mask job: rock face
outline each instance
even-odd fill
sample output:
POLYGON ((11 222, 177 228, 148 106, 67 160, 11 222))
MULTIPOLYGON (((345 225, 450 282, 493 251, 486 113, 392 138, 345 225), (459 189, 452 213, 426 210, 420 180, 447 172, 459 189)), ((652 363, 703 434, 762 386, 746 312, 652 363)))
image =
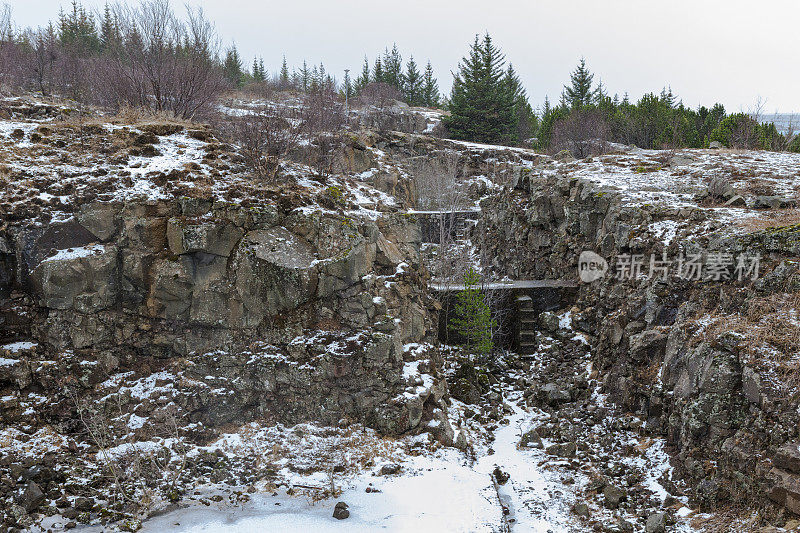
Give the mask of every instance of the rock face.
MULTIPOLYGON (((577 279, 578 256, 585 250, 593 251, 609 261, 610 273, 598 281, 581 284, 578 300, 580 319, 572 322, 589 340, 603 388, 618 405, 644 419, 650 429, 668 438, 678 470, 694 489, 694 502, 707 509, 736 497, 769 497, 793 512, 800 513, 800 471, 797 467, 797 429, 800 417, 792 400, 798 394, 787 374, 777 375, 774 369, 782 365, 779 353, 792 353, 794 344, 762 335, 761 315, 747 310, 772 309, 797 291, 797 271, 793 258, 798 250, 796 225, 749 232, 718 224, 716 232, 703 232, 701 223, 714 216, 697 206, 634 203, 619 191, 539 165, 526 172, 526 179, 481 202, 483 214, 475 235, 481 236, 492 271, 518 279, 577 279), (666 253, 672 258, 695 253, 761 256, 761 279, 689 280, 674 276, 641 276, 635 279, 615 279, 615 257, 638 254, 645 260, 641 273, 647 275, 651 253, 658 259, 666 253), (665 238, 657 228, 667 227, 681 220, 692 239, 665 238), (759 347, 766 337, 776 340, 771 350, 759 347)), ((558 402, 558 389, 541 390, 549 401, 558 402)), ((542 331, 551 327, 547 315, 540 320, 542 331)), ((660 520, 654 517, 650 530, 661 530, 660 520)), ((760 202, 774 209, 783 207, 779 202, 760 202)), ((792 326, 787 326, 787 338, 797 338, 792 326)), ((784 322, 776 315, 768 320, 775 324, 784 322)))
MULTIPOLYGON (((82 206, 75 217, 65 222, 20 221, 0 229, 0 297, 0 340, 26 339, 37 345, 36 350, 15 355, 16 364, 1 369, 0 386, 24 392, 31 387, 59 397, 55 382, 74 380, 83 395, 101 394, 103 381, 125 375, 120 385, 158 375, 154 382, 183 390, 173 400, 190 419, 213 427, 260 417, 292 424, 307 421, 335 424, 343 418, 361 421, 390 434, 414 431, 445 393, 443 380, 415 389, 404 376, 404 344, 422 342, 433 328, 426 288, 427 275, 419 260, 420 227, 413 218, 389 213, 377 220, 317 212, 281 211, 273 207, 246 207, 187 198, 171 201, 93 203, 82 206), (28 369, 47 359, 46 371, 31 375, 28 369)), ((138 417, 154 410, 131 403, 138 417)))

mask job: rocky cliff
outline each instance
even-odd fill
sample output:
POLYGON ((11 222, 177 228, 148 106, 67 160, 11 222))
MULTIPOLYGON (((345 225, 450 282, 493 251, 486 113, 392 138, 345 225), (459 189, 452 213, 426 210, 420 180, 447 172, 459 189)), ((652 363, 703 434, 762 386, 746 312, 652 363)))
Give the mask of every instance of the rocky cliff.
POLYGON ((429 430, 447 444, 454 437, 440 404, 447 388, 439 375, 439 362, 421 346, 435 330, 425 268, 420 264, 420 229, 414 217, 403 214, 396 199, 347 175, 320 177, 303 165, 285 162, 281 184, 261 183, 246 174, 234 149, 216 140, 207 128, 189 124, 116 121, 99 116, 74 118, 74 112, 61 106, 16 100, 3 102, 6 120, 0 133, 3 190, 0 220, 0 410, 2 496, 9 501, 7 524, 23 524, 44 499, 24 497, 34 487, 55 502, 77 474, 55 474, 52 465, 76 469, 74 453, 91 464, 96 453, 161 436, 169 426, 173 436, 202 445, 224 429, 256 420, 266 423, 346 425, 357 421, 390 436, 429 430), (19 465, 40 469, 22 477, 11 471, 19 465), (42 449, 51 457, 43 469, 42 449))
POLYGON ((475 234, 490 251, 487 267, 516 278, 577 278, 579 254, 588 249, 608 260, 609 272, 598 281, 582 284, 572 323, 590 338, 596 375, 614 402, 646 421, 648 430, 667 437, 677 469, 691 484, 695 503, 707 509, 727 506, 730 502, 748 500, 763 503, 769 498, 794 512, 799 512, 797 487, 798 391, 796 384, 798 324, 797 296, 799 287, 797 227, 793 224, 797 175, 787 157, 779 154, 687 152, 676 155, 639 151, 574 162, 547 162, 517 170, 514 187, 482 203, 483 218, 475 234), (735 258, 760 256, 760 275, 737 276, 735 258), (693 256, 706 265, 699 278, 677 275, 678 262, 693 256), (709 275, 715 258, 728 258, 724 276, 709 275), (668 274, 651 270, 650 258, 670 261, 668 274), (629 263, 634 256, 641 260, 641 269, 632 274, 629 263))

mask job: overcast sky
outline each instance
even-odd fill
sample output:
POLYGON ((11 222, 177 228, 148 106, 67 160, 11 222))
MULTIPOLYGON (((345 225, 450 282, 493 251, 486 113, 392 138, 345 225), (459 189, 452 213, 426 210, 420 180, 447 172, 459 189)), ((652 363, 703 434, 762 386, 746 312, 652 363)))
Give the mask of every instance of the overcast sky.
MULTIPOLYGON (((800 112, 800 70, 797 66, 800 26, 800 3, 795 0, 554 0, 404 0, 392 2, 358 0, 190 0, 189 4, 202 6, 209 17, 214 20, 226 44, 235 43, 248 64, 254 55, 262 56, 269 70, 278 70, 284 53, 290 65, 321 62, 341 80, 345 68, 358 73, 366 53, 373 60, 376 52, 396 42, 405 59, 411 54, 421 64, 430 59, 444 89, 449 89, 452 71, 476 34, 489 31, 519 72, 534 106, 540 105, 546 95, 556 101, 571 71, 581 56, 612 93, 629 92, 633 99, 667 85, 690 107, 722 101, 728 110, 750 110, 759 96, 766 101, 766 112, 800 112)), ((68 0, 10 0, 19 26, 44 25, 68 0)), ((102 7, 104 0, 84 0, 84 5, 102 7)), ((184 1, 172 2, 182 12, 184 1)))

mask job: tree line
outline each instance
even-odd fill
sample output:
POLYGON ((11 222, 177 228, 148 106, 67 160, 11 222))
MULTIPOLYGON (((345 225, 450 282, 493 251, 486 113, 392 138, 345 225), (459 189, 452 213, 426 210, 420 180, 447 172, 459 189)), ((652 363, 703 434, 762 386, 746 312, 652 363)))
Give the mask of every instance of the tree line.
POLYGON ((477 35, 454 73, 451 94, 442 96, 430 60, 422 69, 412 55, 405 61, 396 44, 364 62, 360 72, 352 78, 347 71, 339 81, 322 63, 289 68, 285 57, 279 70, 271 75, 259 56, 246 65, 235 46, 222 50, 220 38, 202 10, 188 8, 185 17, 176 16, 168 0, 143 0, 133 8, 117 4, 94 14, 75 0, 45 27, 15 29, 9 5, 0 9, 0 86, 68 97, 78 101, 114 107, 130 106, 190 118, 210 108, 223 92, 251 87, 307 93, 326 92, 343 99, 357 97, 366 102, 380 101, 379 109, 390 109, 386 102, 403 101, 413 106, 441 107, 450 112, 443 120, 446 135, 456 139, 487 143, 526 146, 549 152, 568 150, 578 157, 601 151, 611 142, 648 148, 702 148, 714 143, 741 148, 800 151, 800 137, 779 132, 774 124, 762 124, 758 113, 727 113, 723 106, 688 108, 667 88, 632 101, 627 94, 610 96, 582 59, 571 75, 556 105, 548 101, 535 113, 516 71, 489 34, 477 35))
POLYGON ((610 142, 652 149, 677 148, 704 148, 715 142, 727 147, 800 152, 800 137, 791 133, 781 134, 773 123, 761 123, 759 109, 751 113, 727 113, 723 105, 718 103, 710 108, 699 106, 696 110, 686 106, 667 87, 658 94, 648 93, 633 103, 628 96, 610 96, 601 82, 596 83, 583 58, 572 72, 557 105, 552 105, 547 98, 539 114, 532 112, 525 93, 511 65, 505 66, 505 58, 488 34, 482 37, 476 37, 454 76, 454 83, 447 106, 451 114, 444 121, 451 136, 463 140, 514 145, 524 145, 544 151, 555 152, 568 149, 575 157, 583 157, 606 150, 610 142))

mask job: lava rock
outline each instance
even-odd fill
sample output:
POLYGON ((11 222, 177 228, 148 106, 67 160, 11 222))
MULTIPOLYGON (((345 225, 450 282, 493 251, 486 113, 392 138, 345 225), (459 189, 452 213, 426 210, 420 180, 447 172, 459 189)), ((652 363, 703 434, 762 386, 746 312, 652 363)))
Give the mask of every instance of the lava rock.
POLYGON ((44 494, 37 484, 30 480, 25 486, 24 490, 23 490, 19 499, 19 503, 29 512, 33 511, 41 505, 46 499, 44 494))
POLYGON ((622 501, 626 499, 627 495, 625 491, 613 485, 609 484, 605 486, 603 491, 604 497, 604 505, 610 509, 617 509, 622 501))
POLYGON ((655 513, 650 515, 647 519, 645 527, 645 533, 665 533, 666 529, 666 515, 663 513, 655 513))
POLYGON ((343 520, 349 518, 350 514, 348 509, 348 505, 344 502, 339 501, 335 506, 333 513, 333 517, 339 520, 343 520))
POLYGON ((388 475, 392 475, 397 474, 401 470, 401 466, 396 463, 389 463, 382 466, 378 474, 382 476, 388 475))

